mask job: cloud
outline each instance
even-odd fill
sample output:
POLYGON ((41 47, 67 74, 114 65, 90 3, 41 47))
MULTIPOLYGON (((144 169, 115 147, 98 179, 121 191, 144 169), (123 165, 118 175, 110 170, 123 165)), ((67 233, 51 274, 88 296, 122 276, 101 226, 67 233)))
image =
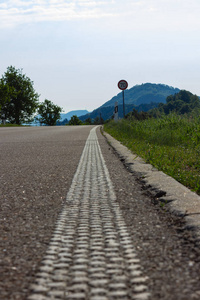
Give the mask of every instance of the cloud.
POLYGON ((163 27, 167 25, 170 28, 183 28, 200 27, 199 15, 200 9, 200 1, 198 0, 143 0, 61 0, 2 0, 0 4, 0 28, 9 27, 14 27, 19 24, 24 24, 37 22, 56 21, 65 21, 87 19, 95 19, 117 17, 115 25, 119 23, 123 27, 127 27, 130 31, 134 28, 145 28, 155 30, 157 25, 163 27))
POLYGON ((112 0, 103 0, 99 1, 95 0, 71 0, 66 2, 65 0, 35 0, 37 1, 27 0, 24 1, 20 0, 10 0, 6 1, 4 0, 0 5, 0 27, 4 27, 13 26, 19 24, 42 21, 60 21, 76 19, 93 18, 99 18, 112 15, 112 6, 116 3, 112 0))

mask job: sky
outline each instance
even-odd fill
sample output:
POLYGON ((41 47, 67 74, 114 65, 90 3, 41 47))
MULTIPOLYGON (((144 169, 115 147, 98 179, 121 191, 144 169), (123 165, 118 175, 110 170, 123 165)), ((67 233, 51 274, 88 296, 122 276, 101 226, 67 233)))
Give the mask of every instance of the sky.
POLYGON ((0 77, 4 74, 9 66, 13 66, 18 69, 23 69, 23 73, 34 82, 34 89, 40 96, 40 103, 47 99, 62 107, 64 112, 68 112, 72 110, 86 109, 90 111, 102 105, 120 92, 117 86, 118 80, 125 79, 128 83, 130 88, 135 85, 148 82, 153 83, 160 83, 187 90, 200 96, 200 0, 194 0, 48 0, 0 0, 0 77))

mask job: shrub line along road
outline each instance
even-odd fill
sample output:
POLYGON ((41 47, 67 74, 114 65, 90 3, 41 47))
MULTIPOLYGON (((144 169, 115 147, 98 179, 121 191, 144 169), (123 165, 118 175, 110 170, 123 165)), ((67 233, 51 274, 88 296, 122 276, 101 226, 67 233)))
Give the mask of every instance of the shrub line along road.
POLYGON ((1 299, 46 299, 136 299, 200 299, 200 267, 199 244, 194 232, 185 227, 185 219, 174 216, 152 203, 152 199, 147 194, 143 184, 139 182, 136 172, 130 174, 106 142, 100 131, 92 126, 83 127, 1 128, 0 133, 1 173, 1 192, 0 263, 1 270, 0 279, 0 291, 1 299))

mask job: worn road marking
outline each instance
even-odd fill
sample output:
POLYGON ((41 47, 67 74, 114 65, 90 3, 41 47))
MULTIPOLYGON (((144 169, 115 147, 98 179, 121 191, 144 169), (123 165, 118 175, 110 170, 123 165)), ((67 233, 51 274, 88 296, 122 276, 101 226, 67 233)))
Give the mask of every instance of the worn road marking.
POLYGON ((99 145, 96 133, 96 128, 93 128, 89 135, 70 189, 67 195, 66 202, 58 219, 54 233, 38 274, 37 275, 35 284, 32 285, 32 294, 28 297, 29 300, 71 299, 85 300, 136 299, 147 300, 149 297, 148 289, 146 283, 147 278, 142 275, 142 270, 133 245, 132 241, 118 205, 111 180, 99 145))

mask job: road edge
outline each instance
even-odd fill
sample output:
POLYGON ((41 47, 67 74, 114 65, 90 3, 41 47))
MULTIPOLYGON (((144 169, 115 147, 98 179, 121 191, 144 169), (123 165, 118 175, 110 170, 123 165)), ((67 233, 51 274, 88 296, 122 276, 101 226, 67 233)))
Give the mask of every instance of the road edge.
POLYGON ((185 229, 193 230, 195 234, 197 239, 200 240, 200 196, 190 190, 171 177, 160 171, 151 165, 145 162, 144 160, 133 153, 126 147, 103 130, 102 126, 102 133, 111 147, 112 147, 117 154, 119 158, 124 164, 128 170, 134 174, 141 182, 146 193, 153 197, 155 202, 161 204, 161 206, 165 207, 173 214, 180 217, 184 217, 186 224, 185 229))

